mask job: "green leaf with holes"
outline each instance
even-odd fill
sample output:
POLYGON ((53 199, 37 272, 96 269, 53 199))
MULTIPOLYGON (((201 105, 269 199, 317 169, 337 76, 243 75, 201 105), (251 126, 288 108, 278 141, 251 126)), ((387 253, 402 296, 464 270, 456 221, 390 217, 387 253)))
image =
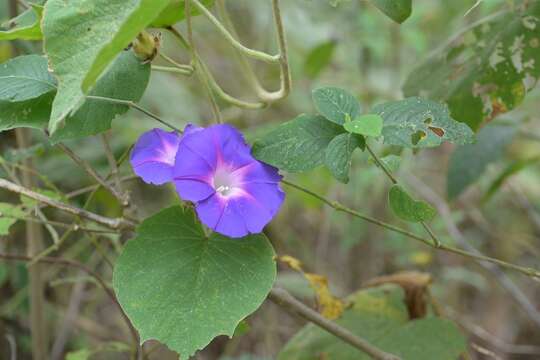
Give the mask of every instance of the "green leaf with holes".
POLYGON ((41 40, 43 36, 41 30, 40 24, 43 12, 43 6, 35 4, 30 4, 31 7, 16 17, 10 20, 1 27, 9 29, 7 30, 0 30, 0 40, 41 40))
POLYGON ((450 117, 448 109, 446 105, 441 103, 417 97, 412 97, 402 100, 389 102, 377 105, 373 108, 372 112, 380 115, 383 119, 383 125, 382 134, 384 137, 384 142, 389 145, 395 145, 410 148, 418 148, 438 146, 446 141, 458 144, 464 144, 474 142, 474 135, 471 129, 465 124, 458 122, 450 117))
MULTIPOLYGON (((456 360, 466 349, 466 340, 455 324, 443 318, 431 317, 409 320, 405 299, 404 291, 396 285, 388 284, 377 287, 360 290, 347 298, 350 305, 336 322, 358 336, 385 351, 399 356, 404 360, 456 360)), ((297 333, 286 345, 277 357, 278 360, 302 360, 325 359, 354 360, 369 360, 371 357, 329 333, 312 324, 308 324, 297 333)))
POLYGON ((42 23, 45 48, 51 67, 59 81, 58 92, 53 103, 49 129, 52 134, 61 127, 68 116, 73 114, 84 102, 85 96, 95 84, 98 78, 106 68, 125 47, 160 14, 169 3, 169 0, 73 0, 67 3, 63 0, 48 0, 45 5, 44 17, 42 23))
POLYGON ((11 129, 17 127, 27 127, 42 128, 47 123, 50 113, 50 109, 56 90, 56 79, 47 71, 47 62, 46 58, 36 55, 28 55, 14 58, 0 65, 0 82, 3 86, 0 90, 0 131, 11 129))
POLYGON ((0 203, 0 235, 8 235, 10 227, 21 218, 24 218, 26 215, 24 211, 21 206, 8 203, 0 203))
MULTIPOLYGON (((185 19, 185 0, 171 0, 167 6, 157 17, 151 24, 152 27, 164 27, 171 26, 185 19)), ((200 11, 192 4, 190 4, 190 12, 192 16, 200 15, 200 11)), ((213 6, 214 0, 201 0, 201 2, 205 7, 209 8, 213 6)))
POLYGON ((393 185, 389 192, 389 203, 390 207, 396 216, 403 220, 410 222, 419 222, 431 220, 436 214, 436 210, 427 202, 413 199, 400 185, 393 185))
POLYGON ((138 331, 142 342, 149 339, 156 339, 179 353, 186 360, 198 350, 203 348, 217 335, 232 336, 238 324, 261 305, 272 287, 276 276, 275 254, 267 238, 262 234, 252 235, 239 239, 231 239, 215 233, 207 236, 192 210, 177 206, 164 210, 144 221, 137 229, 137 237, 127 243, 115 266, 113 278, 113 283, 119 302, 138 331))
POLYGON ((344 183, 348 183, 349 179, 349 174, 353 152, 358 148, 363 148, 365 145, 365 141, 363 137, 353 134, 344 133, 337 136, 329 143, 325 151, 325 165, 336 179, 344 183))
POLYGON ((370 0, 377 8, 391 19, 396 22, 400 24, 404 22, 408 18, 409 18, 412 12, 412 0, 370 0))
POLYGON ((381 135, 383 126, 383 119, 377 114, 366 114, 356 117, 354 120, 346 122, 344 125, 345 130, 351 133, 371 137, 377 137, 381 135))
POLYGON ((338 135, 344 132, 342 127, 328 121, 322 116, 303 114, 292 120, 280 125, 254 143, 252 152, 257 159, 284 170, 292 172, 300 172, 310 170, 323 164, 325 159, 325 151, 329 143, 338 135))
POLYGON ((540 1, 531 1, 527 7, 515 6, 513 11, 505 11, 492 16, 454 37, 448 45, 419 65, 408 77, 403 89, 406 96, 419 95, 448 103, 452 117, 467 124, 475 131, 484 123, 490 121, 498 115, 511 110, 520 104, 528 92, 534 88, 540 73, 540 1))
POLYGON ((340 88, 332 87, 324 87, 313 90, 312 97, 314 104, 318 112, 328 120, 337 124, 342 125, 347 121, 354 119, 360 112, 360 105, 357 99, 350 93, 340 88))

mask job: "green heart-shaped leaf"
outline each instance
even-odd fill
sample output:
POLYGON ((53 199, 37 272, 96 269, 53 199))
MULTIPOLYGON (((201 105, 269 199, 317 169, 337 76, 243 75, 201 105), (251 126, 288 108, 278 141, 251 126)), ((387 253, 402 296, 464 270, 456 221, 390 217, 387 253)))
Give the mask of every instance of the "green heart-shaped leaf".
POLYGON ((231 239, 215 233, 206 236, 193 211, 176 206, 164 210, 144 221, 137 230, 138 236, 127 243, 115 266, 113 283, 119 302, 140 334, 141 341, 156 339, 181 354, 182 359, 187 359, 199 349, 203 348, 217 335, 232 336, 239 322, 257 309, 265 299, 275 281, 276 269, 273 249, 266 237, 261 234, 248 236, 241 239, 231 239))

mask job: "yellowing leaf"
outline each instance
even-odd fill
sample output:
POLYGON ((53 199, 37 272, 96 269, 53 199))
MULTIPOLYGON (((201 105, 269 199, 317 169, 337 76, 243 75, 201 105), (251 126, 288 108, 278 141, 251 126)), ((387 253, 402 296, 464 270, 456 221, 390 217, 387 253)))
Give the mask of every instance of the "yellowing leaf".
POLYGON ((302 273, 312 288, 315 292, 320 313, 326 318, 331 319, 336 319, 340 317, 344 309, 344 303, 338 298, 332 295, 329 288, 327 278, 321 275, 312 273, 308 273, 303 270, 301 261, 289 255, 285 255, 278 258, 279 260, 298 272, 302 273))
POLYGON ((320 308, 321 314, 326 318, 331 319, 335 319, 340 317, 343 312, 344 308, 344 303, 339 299, 333 296, 330 291, 326 277, 317 274, 309 273, 304 273, 304 275, 316 293, 317 297, 317 301, 320 308))

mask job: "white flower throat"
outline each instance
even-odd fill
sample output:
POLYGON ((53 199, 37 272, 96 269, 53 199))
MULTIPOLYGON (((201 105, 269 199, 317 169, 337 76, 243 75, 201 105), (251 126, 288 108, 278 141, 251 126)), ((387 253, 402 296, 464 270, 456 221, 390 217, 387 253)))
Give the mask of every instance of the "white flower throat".
POLYGON ((238 178, 232 173, 226 169, 218 168, 214 175, 213 183, 215 191, 219 193, 224 196, 228 196, 233 193, 238 184, 238 178))

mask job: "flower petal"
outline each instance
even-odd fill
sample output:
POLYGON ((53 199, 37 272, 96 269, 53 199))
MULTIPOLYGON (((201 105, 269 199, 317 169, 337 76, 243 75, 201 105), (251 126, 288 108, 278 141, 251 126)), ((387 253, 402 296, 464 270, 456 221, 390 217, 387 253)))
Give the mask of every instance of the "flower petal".
POLYGON ((219 233, 233 238, 237 238, 245 236, 249 233, 241 213, 240 212, 236 199, 226 199, 218 194, 215 194, 207 199, 198 203, 196 207, 196 210, 200 220, 206 225, 215 231, 219 233))
POLYGON ((193 178, 180 178, 182 179, 175 178, 174 182, 177 192, 182 200, 195 202, 202 201, 215 194, 215 190, 213 188, 207 181, 201 179, 193 178))
POLYGON ((277 184, 281 181, 282 177, 278 172, 278 169, 274 167, 256 160, 254 159, 252 162, 245 166, 234 171, 234 173, 242 177, 242 184, 255 183, 273 183, 277 184))
POLYGON ((233 170, 245 166, 254 160, 250 153, 250 148, 245 141, 243 135, 231 125, 225 124, 220 124, 218 125, 213 125, 207 129, 211 136, 218 152, 218 155, 222 163, 224 163, 233 170))
POLYGON ((285 194, 278 184, 257 183, 257 184, 252 183, 250 184, 245 184, 242 190, 243 195, 236 197, 239 205, 238 207, 241 215, 250 233, 260 233, 263 229, 273 218, 279 210, 285 198, 285 194))
POLYGON ((157 128, 149 131, 140 136, 131 154, 130 161, 134 172, 146 182, 158 185, 164 184, 172 179, 173 168, 176 154, 181 138, 179 134, 175 132, 168 132, 157 128))

